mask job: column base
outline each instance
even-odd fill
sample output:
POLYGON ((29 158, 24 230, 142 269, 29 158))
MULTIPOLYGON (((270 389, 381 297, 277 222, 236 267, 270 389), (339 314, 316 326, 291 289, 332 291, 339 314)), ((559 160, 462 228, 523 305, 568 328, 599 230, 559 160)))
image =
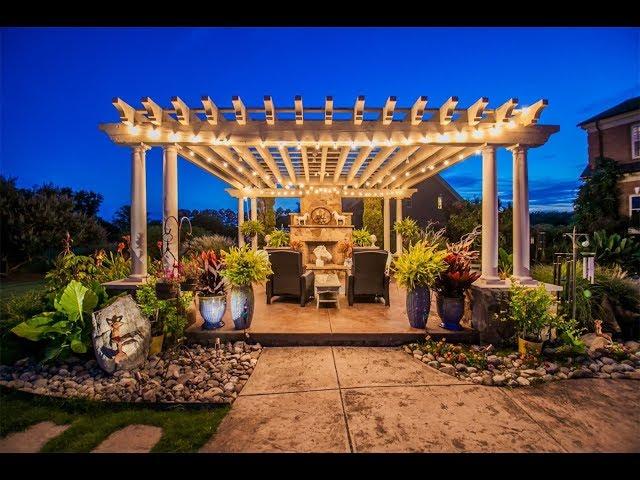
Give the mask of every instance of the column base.
POLYGON ((145 283, 147 280, 149 276, 147 274, 141 275, 143 274, 133 274, 123 280, 126 282, 133 283, 145 283))
POLYGON ((525 286, 537 286, 540 282, 536 280, 529 276, 513 276, 512 278, 516 280, 521 284, 525 286))
POLYGON ((486 287, 495 286, 499 286, 506 285, 507 281, 502 279, 499 277, 486 277, 480 276, 474 283, 474 285, 481 286, 488 286, 486 287))

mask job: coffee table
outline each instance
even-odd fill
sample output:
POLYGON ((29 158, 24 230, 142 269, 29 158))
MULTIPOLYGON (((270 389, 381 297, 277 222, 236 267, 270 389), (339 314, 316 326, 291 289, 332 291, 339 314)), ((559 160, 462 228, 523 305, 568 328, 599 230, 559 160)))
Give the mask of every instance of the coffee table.
POLYGON ((318 309, 321 303, 334 303, 338 309, 339 307, 339 292, 341 285, 341 283, 336 273, 332 273, 330 274, 316 274, 314 282, 314 292, 316 299, 316 306, 318 309))

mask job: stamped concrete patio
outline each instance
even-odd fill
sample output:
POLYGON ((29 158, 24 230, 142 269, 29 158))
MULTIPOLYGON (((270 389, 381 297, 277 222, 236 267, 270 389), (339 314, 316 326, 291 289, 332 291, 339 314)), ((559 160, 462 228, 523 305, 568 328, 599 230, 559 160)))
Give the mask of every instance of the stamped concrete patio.
POLYGON ((640 452, 640 390, 636 381, 590 379, 561 381, 536 387, 513 390, 467 384, 427 366, 397 348, 328 347, 283 347, 264 350, 253 374, 215 435, 200 451, 207 452, 640 452))

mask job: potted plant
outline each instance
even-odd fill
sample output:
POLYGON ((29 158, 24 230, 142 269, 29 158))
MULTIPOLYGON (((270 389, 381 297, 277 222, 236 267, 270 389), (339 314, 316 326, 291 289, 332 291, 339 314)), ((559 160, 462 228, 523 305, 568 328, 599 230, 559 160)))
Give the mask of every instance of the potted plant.
POLYGON ((541 354, 543 343, 542 335, 545 329, 550 329, 556 325, 556 316, 551 310, 553 299, 542 283, 537 287, 533 288, 524 286, 512 278, 509 293, 509 302, 506 314, 502 319, 513 323, 518 339, 518 350, 521 355, 532 354, 541 354))
POLYGON ((344 255, 344 265, 351 269, 352 264, 353 242, 347 240, 343 240, 338 243, 336 248, 338 253, 344 255))
POLYGON ((176 262, 173 267, 164 269, 161 276, 156 282, 155 286, 157 297, 162 300, 174 298, 178 295, 181 281, 183 277, 181 276, 182 265, 176 262))
POLYGON ((298 240, 291 240, 289 245, 291 249, 295 251, 300 252, 302 251, 303 243, 302 241, 298 240))
POLYGON ((222 319, 226 310, 226 287, 224 279, 222 276, 222 263, 220 259, 213 250, 201 252, 199 259, 200 267, 200 273, 196 285, 199 303, 199 310, 204 320, 203 329, 209 330, 219 328, 224 325, 222 319))
POLYGON ((254 294, 252 284, 256 282, 263 282, 272 272, 267 252, 263 250, 253 251, 246 245, 242 247, 234 247, 222 252, 224 264, 223 276, 231 288, 231 314, 236 329, 246 329, 250 327, 254 309, 254 294))
POLYGON ((461 330, 460 321, 464 314, 465 298, 465 293, 481 274, 471 271, 471 263, 478 258, 479 252, 470 248, 482 231, 477 228, 470 234, 463 236, 459 242, 447 245, 447 254, 445 258, 446 269, 436 277, 434 287, 436 294, 436 304, 438 313, 442 321, 441 326, 449 330, 461 330))
POLYGON ((352 232, 352 241, 355 248, 362 247, 369 247, 372 245, 372 241, 371 234, 365 229, 354 229, 352 232))
POLYGON ((266 249, 288 249, 290 240, 289 235, 286 231, 279 229, 275 229, 269 234, 265 236, 265 240, 267 245, 266 249))
POLYGON ((140 286, 136 291, 136 301, 142 312, 150 320, 151 326, 151 340, 149 352, 150 356, 160 353, 163 345, 165 324, 164 319, 163 303, 158 298, 156 292, 156 287, 157 281, 155 277, 149 276, 146 283, 140 286))
POLYGON ((412 218, 406 217, 406 218, 396 221, 394 225, 394 231, 401 236, 403 245, 405 248, 419 240, 420 236, 420 229, 416 221, 412 218))
POLYGON ((444 259, 447 254, 446 250, 439 250, 437 245, 421 240, 412 245, 394 260, 392 269, 396 282, 407 290, 406 303, 406 309, 410 325, 414 328, 424 329, 431 306, 430 291, 429 287, 433 284, 435 279, 446 267, 444 259))
POLYGON ((262 223, 258 220, 248 220, 242 223, 241 232, 245 239, 250 238, 264 234, 264 227, 262 223))
POLYGON ((193 258, 190 258, 182 263, 182 282, 180 283, 180 287, 182 291, 194 291, 201 272, 201 267, 197 259, 193 258))

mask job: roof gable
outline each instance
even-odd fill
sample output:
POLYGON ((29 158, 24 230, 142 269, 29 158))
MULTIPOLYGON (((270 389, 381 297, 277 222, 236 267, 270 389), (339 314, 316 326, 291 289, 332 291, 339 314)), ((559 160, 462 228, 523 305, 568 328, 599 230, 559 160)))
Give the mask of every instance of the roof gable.
POLYGON ((624 101, 588 119, 583 121, 578 124, 580 127, 593 122, 613 117, 637 110, 640 110, 640 96, 638 96, 624 101))

